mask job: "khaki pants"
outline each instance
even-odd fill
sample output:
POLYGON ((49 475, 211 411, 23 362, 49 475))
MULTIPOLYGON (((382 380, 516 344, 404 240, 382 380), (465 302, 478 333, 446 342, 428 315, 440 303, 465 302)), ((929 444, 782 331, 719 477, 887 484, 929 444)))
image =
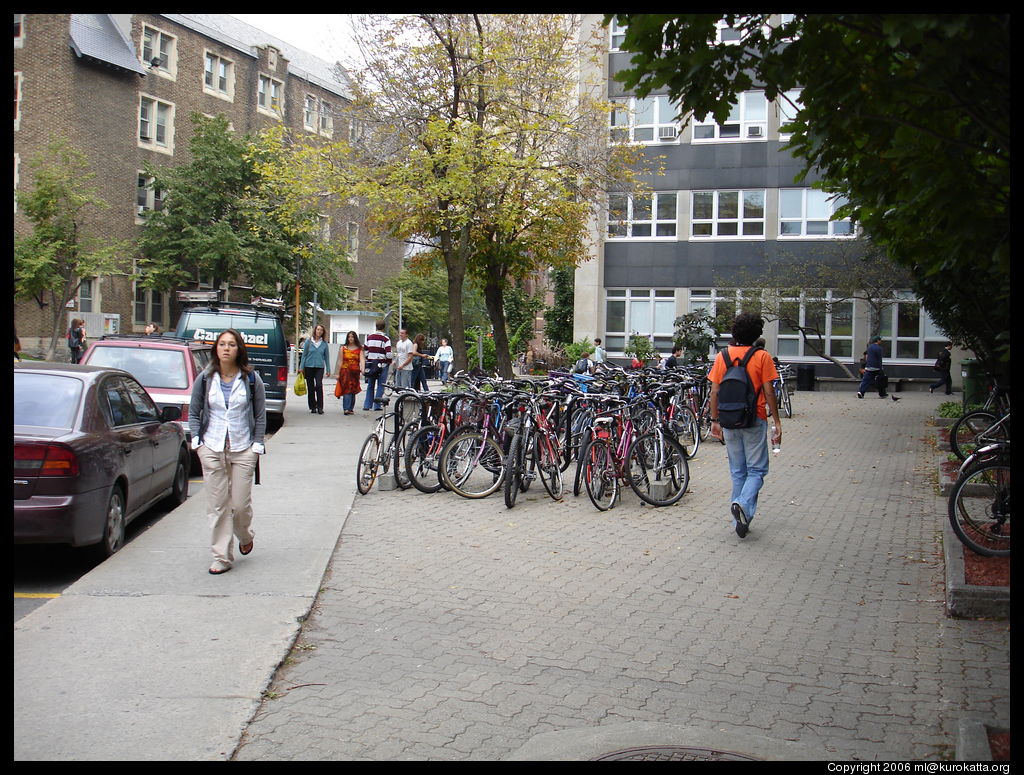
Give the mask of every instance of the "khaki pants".
POLYGON ((204 486, 207 490, 208 514, 212 534, 211 545, 214 561, 229 566, 233 563, 233 536, 242 545, 250 543, 255 535, 250 526, 253 517, 251 497, 251 491, 258 455, 249 449, 238 452, 227 450, 218 453, 204 446, 200 446, 197 451, 204 473, 204 486))

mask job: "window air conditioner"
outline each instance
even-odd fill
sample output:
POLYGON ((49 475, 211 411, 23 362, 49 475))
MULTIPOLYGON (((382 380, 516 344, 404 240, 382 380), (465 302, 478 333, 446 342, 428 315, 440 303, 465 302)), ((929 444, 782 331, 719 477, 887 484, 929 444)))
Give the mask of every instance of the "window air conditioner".
POLYGON ((678 134, 678 128, 675 126, 663 126, 659 128, 659 140, 673 140, 677 138, 678 134))
POLYGON ((763 127, 758 125, 748 127, 748 137, 763 137, 763 127))

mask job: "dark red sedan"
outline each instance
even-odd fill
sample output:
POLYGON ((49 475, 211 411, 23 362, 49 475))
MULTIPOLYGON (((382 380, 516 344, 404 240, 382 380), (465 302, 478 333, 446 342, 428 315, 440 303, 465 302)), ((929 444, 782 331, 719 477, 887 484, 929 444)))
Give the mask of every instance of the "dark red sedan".
POLYGON ((180 409, 172 406, 159 410, 140 383, 128 373, 118 369, 44 362, 25 362, 14 364, 14 543, 66 543, 76 547, 98 544, 103 555, 110 556, 124 545, 126 524, 164 498, 180 505, 188 496, 189 450, 179 423, 180 409))

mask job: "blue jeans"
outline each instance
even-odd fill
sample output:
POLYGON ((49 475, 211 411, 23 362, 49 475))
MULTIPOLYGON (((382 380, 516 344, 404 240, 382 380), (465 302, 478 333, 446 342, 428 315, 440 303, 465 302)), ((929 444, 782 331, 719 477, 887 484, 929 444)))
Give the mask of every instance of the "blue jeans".
POLYGON ((399 388, 410 388, 412 385, 412 377, 413 371, 410 367, 409 369, 399 369, 396 374, 395 386, 399 388))
POLYGON ((739 504, 749 520, 753 519, 756 511, 758 496, 769 467, 769 457, 767 433, 768 421, 758 418, 752 427, 741 429, 723 429, 732 481, 732 501, 739 504))
POLYGON ((380 401, 383 396, 388 374, 389 367, 385 365, 381 367, 380 371, 376 377, 366 377, 366 392, 362 409, 367 410, 371 409, 371 403, 374 409, 381 409, 380 401))
MULTIPOLYGON (((865 370, 863 377, 858 389, 858 392, 865 394, 876 387, 877 379, 880 373, 879 371, 873 371, 865 370)), ((879 389, 879 395, 884 397, 886 394, 883 389, 879 389)))
POLYGON ((443 385, 447 382, 447 377, 449 369, 451 365, 451 361, 438 361, 439 367, 439 378, 443 385))
POLYGON ((344 394, 342 397, 342 401, 343 411, 350 411, 354 409, 355 401, 357 394, 351 393, 353 394, 344 394))

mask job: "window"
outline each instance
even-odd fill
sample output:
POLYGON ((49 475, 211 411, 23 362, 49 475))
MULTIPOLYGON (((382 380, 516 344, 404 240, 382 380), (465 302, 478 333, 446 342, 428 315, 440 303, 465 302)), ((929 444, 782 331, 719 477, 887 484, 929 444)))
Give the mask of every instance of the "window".
POLYGON ((716 23, 716 43, 728 45, 734 45, 740 43, 743 37, 741 31, 730 26, 723 18, 716 23))
POLYGON ((86 278, 81 280, 78 293, 78 308, 80 312, 93 312, 93 280, 86 278))
POLYGON ((610 51, 614 52, 619 50, 624 40, 627 26, 614 20, 609 24, 610 46, 610 51))
POLYGON ((14 48, 19 48, 23 47, 25 28, 25 14, 14 14, 14 48))
POLYGON ((731 325, 736 315, 741 312, 761 313, 761 291, 757 289, 748 291, 733 289, 706 289, 691 289, 690 294, 689 312, 703 310, 716 319, 716 330, 717 336, 714 345, 719 350, 732 342, 731 325))
POLYGON ((305 128, 309 131, 318 133, 329 138, 333 131, 333 120, 329 103, 312 95, 306 95, 304 101, 303 119, 305 128))
POLYGON ((779 302, 777 353, 778 357, 818 357, 815 348, 834 358, 853 359, 854 319, 854 305, 852 301, 832 298, 832 291, 827 291, 822 299, 803 292, 800 297, 786 298, 779 302), (815 347, 807 344, 800 332, 801 327, 815 347))
POLYGON ((148 26, 144 26, 142 36, 142 61, 154 71, 163 76, 174 77, 176 70, 176 38, 158 29, 148 26))
POLYGON ((691 237, 696 238, 763 238, 765 222, 765 190, 747 190, 745 191, 713 191, 693 192, 692 199, 691 228, 691 237))
POLYGON ((779 202, 780 221, 779 234, 780 238, 798 237, 809 238, 852 237, 854 233, 849 218, 838 220, 831 220, 833 212, 847 202, 844 197, 812 189, 781 189, 779 202))
POLYGON ((612 101, 615 106, 610 114, 610 139, 612 143, 625 142, 676 142, 678 137, 678 127, 675 120, 677 110, 666 95, 657 95, 644 98, 626 98, 612 101))
POLYGON ((17 130, 20 128, 20 110, 22 83, 22 74, 19 72, 14 72, 14 129, 17 130))
POLYGON ((675 238, 677 231, 677 194, 673 192, 658 192, 649 194, 633 194, 615 193, 609 194, 608 225, 607 235, 609 239, 620 238, 675 238))
POLYGON ((948 338, 935 324, 911 291, 904 291, 899 294, 899 300, 882 312, 878 334, 883 337, 882 346, 886 358, 909 359, 934 360, 948 338))
POLYGON ((162 211, 163 207, 163 191, 152 187, 153 178, 140 171, 137 176, 137 187, 136 216, 142 217, 147 211, 162 211))
POLYGON ((622 353, 631 336, 638 335, 650 337, 659 353, 670 352, 673 341, 676 304, 674 290, 645 289, 606 289, 605 344, 610 353, 622 353))
POLYGON ((136 327, 143 327, 150 322, 158 322, 162 327, 166 326, 164 312, 167 308, 168 294, 144 288, 139 282, 133 282, 134 290, 133 313, 133 322, 136 327))
POLYGON ((204 56, 204 78, 203 87, 205 92, 228 100, 233 99, 233 89, 234 85, 233 72, 233 63, 228 60, 207 51, 204 56))
POLYGON ((793 136, 791 132, 785 131, 786 125, 795 120, 797 112, 802 108, 801 95, 801 89, 795 89, 780 94, 775 104, 777 108, 780 127, 779 132, 780 140, 788 140, 793 136))
POLYGON ((693 143, 732 141, 766 141, 767 101, 763 91, 749 91, 741 94, 737 104, 733 106, 725 123, 717 124, 712 114, 699 119, 695 115, 693 125, 693 143))
POLYGON ((283 115, 283 83, 268 76, 259 75, 258 102, 258 108, 260 111, 280 117, 283 115))
POLYGON ((359 224, 354 222, 349 222, 346 226, 346 248, 348 252, 347 259, 350 262, 358 262, 359 239, 359 224))
POLYGON ((139 120, 139 145, 150 149, 168 153, 172 152, 173 124, 173 105, 142 95, 140 99, 139 120))

